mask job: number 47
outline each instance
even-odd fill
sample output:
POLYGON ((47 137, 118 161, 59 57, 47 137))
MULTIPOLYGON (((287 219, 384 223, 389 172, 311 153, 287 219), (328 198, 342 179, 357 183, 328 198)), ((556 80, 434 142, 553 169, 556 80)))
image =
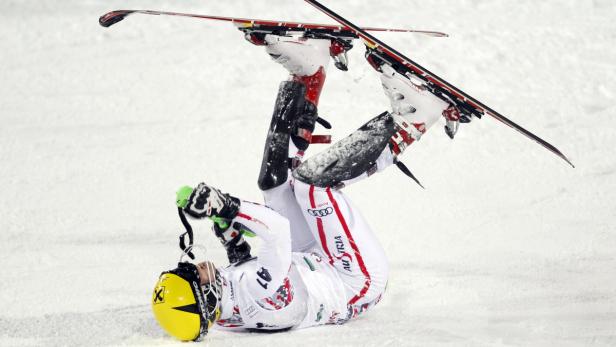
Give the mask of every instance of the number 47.
POLYGON ((267 290, 268 284, 272 279, 272 278, 268 270, 263 267, 260 267, 262 268, 258 271, 256 273, 259 278, 255 279, 265 290, 266 288, 267 290), (266 282, 263 282, 259 279, 261 279, 266 282))

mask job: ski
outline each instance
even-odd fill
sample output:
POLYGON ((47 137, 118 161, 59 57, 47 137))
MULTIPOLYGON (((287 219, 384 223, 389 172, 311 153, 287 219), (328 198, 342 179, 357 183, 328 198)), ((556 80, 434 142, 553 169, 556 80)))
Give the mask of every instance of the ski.
POLYGON ((572 162, 554 146, 472 97, 402 54, 381 41, 362 28, 355 25, 315 0, 304 0, 308 3, 333 19, 346 28, 350 28, 353 32, 363 40, 367 50, 366 56, 371 65, 378 69, 378 65, 384 63, 391 65, 397 71, 408 78, 417 78, 425 83, 432 93, 456 105, 461 111, 469 116, 474 115, 480 118, 484 114, 488 115, 519 132, 528 138, 536 142, 574 167, 572 162))
MULTIPOLYGON (((174 12, 144 10, 117 10, 106 13, 99 18, 99 24, 104 27, 109 27, 121 21, 128 16, 134 14, 155 15, 176 16, 218 21, 230 22, 236 25, 241 30, 245 30, 267 32, 285 32, 289 31, 294 32, 316 31, 338 33, 336 36, 344 36, 354 38, 360 38, 352 29, 343 25, 338 25, 310 23, 270 20, 264 20, 244 18, 228 17, 174 12)), ((437 37, 448 37, 446 33, 435 31, 391 28, 368 27, 364 27, 363 30, 370 31, 388 32, 409 33, 413 33, 437 37)))

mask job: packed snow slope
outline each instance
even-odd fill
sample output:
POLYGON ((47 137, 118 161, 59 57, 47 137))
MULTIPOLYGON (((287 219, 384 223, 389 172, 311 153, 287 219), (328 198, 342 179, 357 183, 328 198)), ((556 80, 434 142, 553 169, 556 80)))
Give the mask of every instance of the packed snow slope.
MULTIPOLYGON (((358 24, 440 30, 452 34, 448 39, 405 34, 377 34, 380 38, 447 80, 557 146, 576 164, 575 170, 543 148, 488 117, 463 126, 452 142, 437 125, 404 155, 404 160, 427 188, 423 190, 394 168, 345 189, 361 209, 387 251, 392 271, 385 299, 370 313, 343 326, 329 326, 270 335, 213 331, 204 346, 334 345, 343 346, 551 346, 616 345, 616 71, 616 3, 610 0, 482 1, 355 1, 324 1, 327 5, 358 24)), ((181 229, 173 201, 178 186, 206 181, 244 199, 261 201, 256 184, 263 144, 279 83, 287 73, 271 61, 262 48, 249 45, 231 24, 165 17, 134 16, 109 29, 98 26, 98 16, 112 9, 154 9, 257 18, 333 22, 300 0, 215 1, 111 0, 54 1, 4 0, 0 3, 0 269, 0 346, 180 345, 159 330, 150 312, 151 291, 160 271, 174 267, 178 258, 177 237, 181 229)), ((343 73, 331 66, 320 104, 320 114, 332 122, 337 140, 389 107, 375 72, 365 63, 360 42, 350 53, 350 71, 343 73)), ((208 257, 223 265, 225 256, 206 222, 198 226, 198 241, 208 246, 208 257)), ((314 145, 309 154, 325 147, 314 145)))

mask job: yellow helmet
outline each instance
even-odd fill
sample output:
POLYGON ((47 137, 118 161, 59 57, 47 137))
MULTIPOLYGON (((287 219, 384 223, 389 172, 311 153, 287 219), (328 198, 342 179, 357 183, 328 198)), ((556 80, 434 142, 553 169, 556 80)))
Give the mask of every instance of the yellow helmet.
POLYGON ((182 341, 199 341, 206 335, 210 327, 220 316, 221 281, 217 270, 215 273, 215 280, 201 287, 198 272, 195 265, 187 262, 181 262, 176 269, 164 272, 160 276, 154 290, 152 298, 152 309, 155 317, 162 328, 170 335, 182 341))

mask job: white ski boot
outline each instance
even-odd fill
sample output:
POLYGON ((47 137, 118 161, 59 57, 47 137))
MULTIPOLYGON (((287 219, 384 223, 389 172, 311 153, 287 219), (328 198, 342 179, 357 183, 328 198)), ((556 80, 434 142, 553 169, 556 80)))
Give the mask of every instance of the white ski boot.
POLYGON ((403 152, 409 145, 420 139, 423 134, 443 116, 447 119, 447 126, 452 132, 452 137, 455 132, 459 118, 459 112, 447 102, 429 92, 420 80, 404 76, 395 71, 391 66, 385 64, 379 67, 382 71, 380 76, 384 92, 390 101, 396 128, 396 132, 392 137, 390 142, 392 151, 397 156, 403 152))

